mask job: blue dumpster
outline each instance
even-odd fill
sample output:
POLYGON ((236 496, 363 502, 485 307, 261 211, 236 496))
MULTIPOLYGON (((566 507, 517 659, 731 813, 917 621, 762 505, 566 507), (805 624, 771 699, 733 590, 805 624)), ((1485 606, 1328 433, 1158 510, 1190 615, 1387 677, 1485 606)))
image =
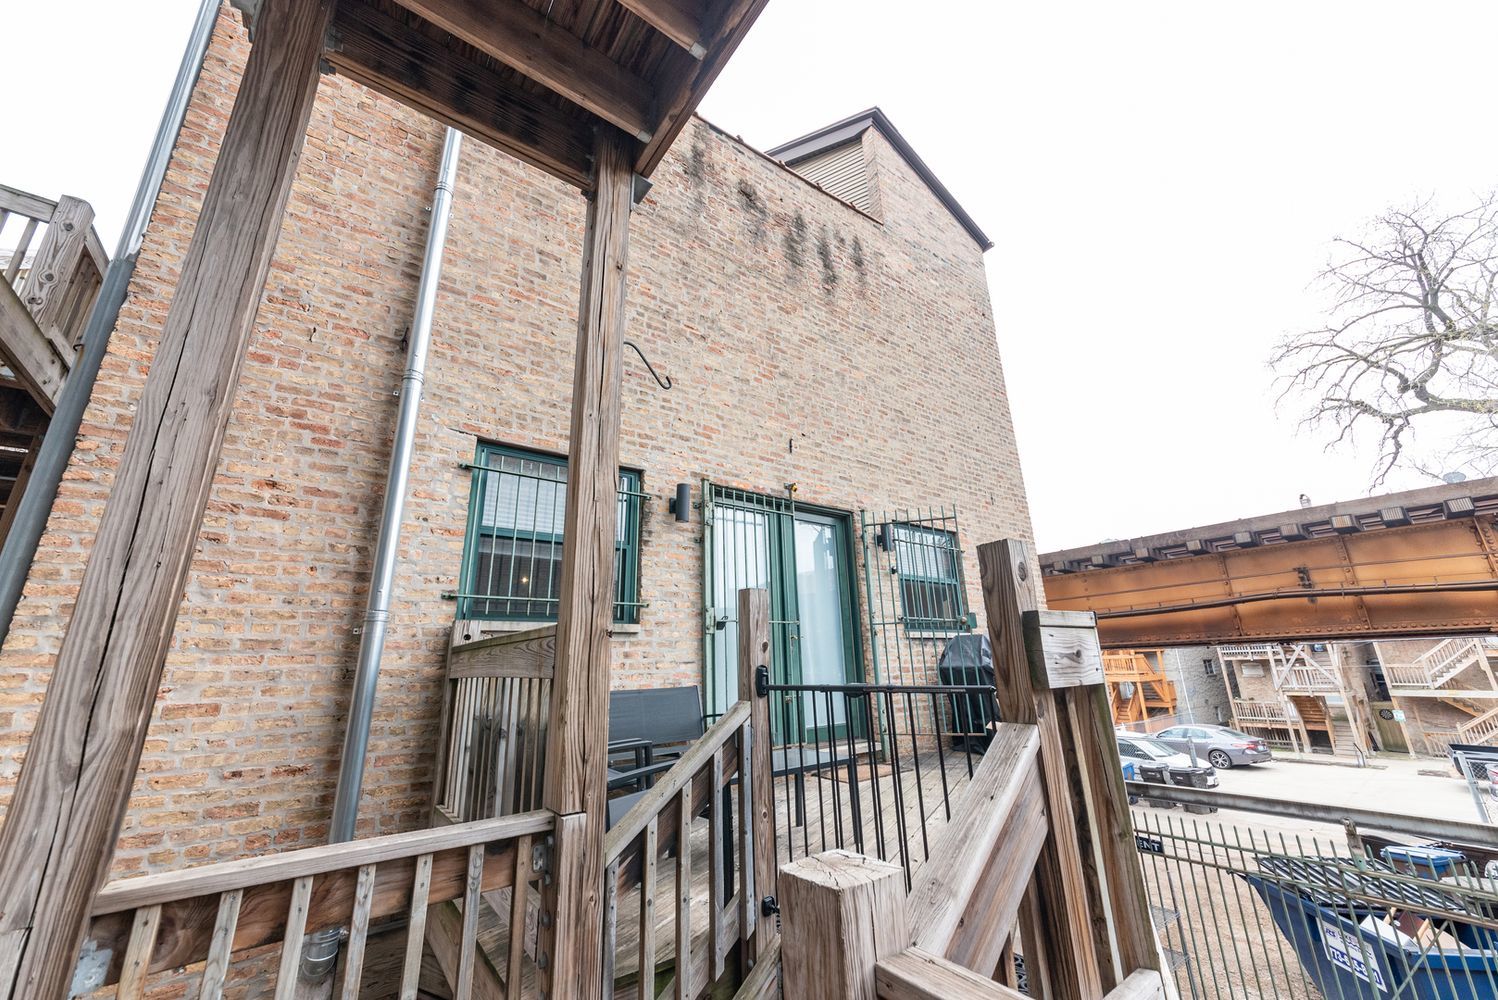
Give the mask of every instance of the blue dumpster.
POLYGON ((1409 872, 1426 878, 1439 879, 1451 874, 1454 867, 1467 861, 1466 856, 1460 852, 1436 847, 1399 845, 1386 847, 1381 853, 1382 857, 1397 870, 1409 872))
POLYGON ((1380 873, 1397 874, 1388 864, 1355 875, 1347 870, 1353 862, 1262 855, 1257 858, 1260 873, 1243 875, 1267 906, 1277 928, 1294 949, 1308 977, 1328 1000, 1498 1000, 1498 934, 1462 920, 1461 896, 1434 885, 1425 891, 1397 878, 1380 878, 1380 873), (1397 903, 1397 908, 1432 919, 1457 945, 1445 948, 1423 945, 1376 923, 1391 908, 1385 901, 1397 903))

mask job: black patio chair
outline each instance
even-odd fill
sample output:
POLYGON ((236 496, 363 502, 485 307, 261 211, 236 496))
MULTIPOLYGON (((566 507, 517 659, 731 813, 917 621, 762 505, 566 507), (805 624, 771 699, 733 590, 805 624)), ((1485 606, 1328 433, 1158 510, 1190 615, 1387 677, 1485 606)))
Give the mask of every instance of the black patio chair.
POLYGON ((632 789, 639 792, 650 787, 655 776, 669 769, 693 742, 705 734, 705 726, 699 689, 696 685, 670 688, 614 690, 610 695, 608 747, 609 756, 608 789, 614 791, 632 789))

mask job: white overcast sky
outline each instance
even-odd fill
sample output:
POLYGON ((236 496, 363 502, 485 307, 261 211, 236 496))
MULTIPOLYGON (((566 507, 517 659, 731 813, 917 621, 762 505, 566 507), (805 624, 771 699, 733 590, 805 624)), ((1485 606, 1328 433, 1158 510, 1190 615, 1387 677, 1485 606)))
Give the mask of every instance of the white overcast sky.
MULTIPOLYGON (((1498 183, 1491 49, 1498 32, 1498 5, 1491 2, 1266 2, 1253 5, 990 0, 935 5, 881 0, 773 0, 700 110, 713 121, 762 149, 877 103, 993 239, 987 267, 1039 548, 1043 551, 1291 508, 1301 492, 1321 503, 1367 494, 1370 456, 1324 449, 1277 409, 1265 358, 1280 335, 1315 321, 1317 300, 1307 289, 1334 238, 1388 205, 1428 194, 1458 205, 1498 183)), ((104 244, 112 250, 197 5, 193 0, 54 0, 6 6, 0 17, 0 59, 9 79, 36 82, 17 100, 0 149, 0 182, 53 197, 66 191, 95 203, 104 244), (56 77, 60 50, 35 40, 67 36, 68 75, 56 77)), ((926 370, 932 380, 963 359, 932 357, 926 370)), ((1391 489, 1427 484, 1406 473, 1389 480, 1391 489)))

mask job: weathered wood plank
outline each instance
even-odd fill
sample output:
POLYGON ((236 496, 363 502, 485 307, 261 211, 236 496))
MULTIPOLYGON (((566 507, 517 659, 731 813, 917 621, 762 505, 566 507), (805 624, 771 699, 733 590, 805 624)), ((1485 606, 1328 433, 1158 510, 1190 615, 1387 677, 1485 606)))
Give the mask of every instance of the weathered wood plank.
POLYGON ((144 996, 151 957, 155 947, 161 916, 161 906, 143 907, 135 913, 117 992, 118 1000, 136 1000, 144 996))
POLYGON ((158 903, 167 903, 229 890, 292 880, 305 875, 320 875, 481 844, 495 843, 551 830, 554 820, 549 813, 539 810, 529 813, 338 843, 120 880, 110 884, 98 893, 92 909, 95 916, 158 903))
POLYGON ((220 1000, 228 970, 232 960, 233 941, 242 897, 242 890, 235 889, 224 892, 220 896, 207 958, 202 974, 199 990, 199 1000, 220 1000))
POLYGON ((1159 1000, 1167 995, 1160 971, 1140 969, 1135 971, 1106 996, 1106 1000, 1159 1000))
POLYGON ((526 919, 529 902, 529 883, 532 866, 532 839, 526 835, 517 842, 510 911, 510 936, 508 942, 505 980, 507 991, 507 1000, 521 1000, 526 919))
POLYGON ((691 913, 691 863, 690 836, 693 814, 690 786, 679 793, 676 880, 676 972, 675 997, 679 1000, 695 1000, 692 954, 691 913))
POLYGON ((1094 1000, 1103 989, 1066 770, 1066 759, 1052 693, 1034 688, 1022 626, 1023 612, 1038 610, 1033 553, 1029 544, 1015 539, 981 544, 978 550, 983 595, 995 665, 995 676, 1001 715, 1006 721, 1036 725, 1040 741, 1039 758, 1050 819, 1051 833, 1037 861, 1035 902, 1043 927, 1025 927, 1025 940, 1044 940, 1047 965, 1043 972, 1057 1000, 1094 1000))
POLYGON ((1045 827, 1043 804, 1025 793, 1040 791, 1033 779, 1037 766, 1039 737, 1036 727, 1002 722, 955 809, 954 817, 942 830, 927 862, 921 867, 911 888, 909 918, 913 936, 907 943, 945 957, 963 921, 985 925, 993 941, 970 944, 969 949, 996 952, 987 962, 992 968, 1028 880, 1035 855, 1016 856, 1018 844, 1004 844, 1006 858, 1015 858, 1020 865, 1011 884, 988 887, 999 894, 976 896, 1010 817, 1019 812, 1023 827, 1045 827))
MULTIPOLYGON (((427 944, 441 971, 452 1000, 458 1000, 463 975, 462 968, 465 952, 463 944, 465 918, 453 900, 430 906, 426 920, 425 937, 427 944)), ((466 950, 471 966, 469 971, 468 996, 480 1000, 503 1000, 505 989, 488 955, 481 948, 473 947, 466 950)))
POLYGON ((552 678, 556 661, 556 625, 549 626, 496 636, 457 645, 451 648, 448 655, 448 677, 452 680, 467 678, 501 677, 552 678))
POLYGON ((476 944, 485 862, 483 845, 475 845, 469 849, 467 879, 463 903, 460 935, 458 943, 457 972, 454 1000, 471 1000, 473 989, 478 950, 476 944))
POLYGON ((656 908, 655 903, 658 851, 658 828, 656 816, 649 819, 643 836, 641 871, 641 891, 639 921, 639 952, 637 972, 642 1000, 654 1000, 656 957, 656 908))
POLYGON ((597 961, 602 924, 608 704, 614 589, 613 565, 616 523, 625 291, 633 178, 621 133, 601 129, 596 149, 596 186, 586 212, 577 344, 575 352, 563 558, 557 629, 557 658, 543 794, 545 804, 559 815, 558 830, 570 838, 566 851, 559 849, 556 877, 548 887, 543 908, 557 941, 552 962, 544 971, 545 989, 554 993, 557 983, 576 984, 579 997, 589 1000, 600 995, 601 963, 597 961), (581 825, 563 828, 566 819, 581 816, 581 825))
POLYGON ((945 957, 969 969, 993 969, 1001 962, 1006 941, 1013 930, 1025 895, 1031 885, 1035 862, 1046 840, 1049 828, 1038 770, 1033 768, 1024 780, 1022 789, 992 847, 987 862, 970 892, 966 916, 948 939, 945 957))
POLYGON ((781 995, 781 967, 780 954, 781 946, 778 936, 771 944, 768 950, 761 953, 754 967, 733 996, 733 1000, 777 1000, 781 995))
POLYGON ((706 52, 703 40, 702 13, 700 5, 687 0, 618 0, 619 4, 629 10, 691 54, 696 59, 702 59, 706 52))
POLYGON ((68 370, 8 282, 0 281, 0 356, 39 407, 50 415, 54 411, 56 399, 68 370))
POLYGON ((938 955, 914 947, 879 962, 875 969, 879 1000, 1021 1000, 1024 994, 979 975, 938 955))
POLYGON ((781 944, 782 980, 785 996, 806 1000, 875 1000, 875 964, 904 950, 908 945, 904 873, 902 867, 846 851, 836 850, 797 860, 781 869, 780 883, 784 928, 781 944))
POLYGON ((743 731, 747 744, 747 759, 741 763, 741 789, 747 790, 747 799, 740 796, 744 820, 742 849, 746 868, 741 903, 741 932, 745 941, 745 955, 750 964, 771 950, 779 933, 774 920, 759 920, 760 901, 764 896, 777 894, 778 867, 774 837, 775 821, 774 785, 770 763, 771 745, 769 698, 756 692, 755 674, 760 667, 771 667, 770 612, 768 592, 761 589, 744 589, 738 595, 738 630, 739 699, 750 706, 750 725, 743 731))
POLYGON ((411 891, 407 945, 403 964, 400 996, 401 1000, 415 1000, 419 984, 425 935, 425 924, 429 910, 428 902, 433 864, 433 858, 429 853, 417 858, 411 891))
POLYGON ((402 0, 404 5, 439 27, 606 120, 644 143, 652 138, 651 114, 653 97, 649 84, 525 5, 518 3, 496 4, 478 0, 402 0))
POLYGON ((69 302, 69 293, 87 250, 88 239, 95 212, 89 202, 65 194, 59 200, 22 288, 21 298, 40 328, 64 354, 64 364, 71 366, 71 346, 59 334, 62 324, 68 319, 65 309, 69 302))
POLYGON ((1022 617, 1027 657, 1034 685, 1039 689, 1059 690, 1063 688, 1104 684, 1106 680, 1103 667, 1101 649, 1094 620, 1082 622, 1078 619, 1093 619, 1090 612, 1025 611, 1022 617))
POLYGON ((313 884, 313 876, 306 876, 296 880, 292 889, 290 903, 286 914, 279 966, 275 986, 275 1000, 294 1000, 297 990, 299 964, 306 931, 307 919, 313 884))
POLYGON ((348 940, 344 949, 344 964, 342 1000, 358 1000, 363 971, 364 956, 374 892, 376 868, 372 865, 364 865, 359 868, 348 940))
POLYGON ((423 112, 438 121, 475 136, 583 190, 590 189, 591 132, 583 124, 565 119, 557 110, 491 70, 456 55, 451 49, 419 32, 410 32, 398 20, 360 0, 340 0, 334 23, 339 43, 327 52, 328 61, 344 75, 423 112))
POLYGON ((310 115, 333 4, 330 0, 263 0, 258 9, 255 39, 157 346, 0 837, 0 980, 12 994, 47 999, 65 996, 92 899, 103 882, 125 811, 246 351, 310 115))

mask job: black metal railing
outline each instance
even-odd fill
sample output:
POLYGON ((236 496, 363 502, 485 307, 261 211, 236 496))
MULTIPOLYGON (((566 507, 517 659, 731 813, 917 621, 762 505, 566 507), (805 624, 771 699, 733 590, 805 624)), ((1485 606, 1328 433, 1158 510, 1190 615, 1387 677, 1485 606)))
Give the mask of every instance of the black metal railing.
POLYGON ((994 687, 981 685, 771 684, 768 688, 773 745, 772 764, 775 779, 777 848, 782 862, 840 847, 903 865, 908 885, 913 868, 929 856, 939 828, 951 819, 955 795, 971 778, 992 737, 997 715, 994 687))

